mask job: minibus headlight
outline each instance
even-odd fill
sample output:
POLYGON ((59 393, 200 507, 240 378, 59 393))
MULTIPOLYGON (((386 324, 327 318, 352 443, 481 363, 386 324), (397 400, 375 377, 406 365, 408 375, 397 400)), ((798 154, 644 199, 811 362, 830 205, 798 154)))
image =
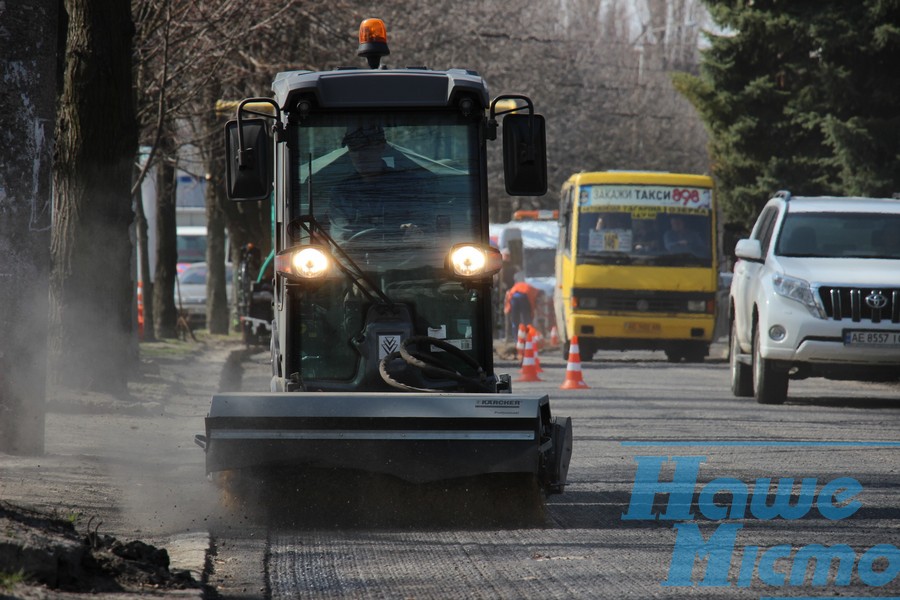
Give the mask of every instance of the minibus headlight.
POLYGON ((578 309, 585 309, 590 310, 597 309, 599 305, 598 298, 594 297, 573 297, 573 308, 578 309))
POLYGON ((688 300, 687 305, 688 312, 706 312, 707 304, 705 300, 688 300))

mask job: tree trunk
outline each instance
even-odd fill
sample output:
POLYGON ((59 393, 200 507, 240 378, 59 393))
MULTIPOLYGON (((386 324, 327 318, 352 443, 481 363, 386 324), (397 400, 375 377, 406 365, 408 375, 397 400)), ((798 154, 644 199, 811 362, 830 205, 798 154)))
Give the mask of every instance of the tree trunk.
MULTIPOLYGON (((209 277, 206 282, 206 321, 210 333, 227 334, 231 315, 231 307, 228 302, 226 286, 231 286, 234 290, 234 275, 231 281, 226 281, 225 263, 228 250, 225 246, 225 213, 221 207, 225 193, 224 172, 222 158, 225 154, 225 137, 222 131, 222 124, 213 108, 220 95, 220 87, 212 84, 208 89, 206 105, 208 109, 202 117, 202 126, 208 143, 204 148, 204 160, 207 174, 206 189, 206 211, 207 231, 206 261, 209 266, 209 277)), ((231 261, 237 271, 240 255, 231 251, 231 261)))
POLYGON ((0 6, 0 20, 5 34, 0 37, 0 112, 4 115, 6 142, 0 146, 0 257, 0 335, 0 452, 31 454, 42 454, 44 447, 44 430, 47 333, 52 147, 57 85, 58 6, 56 0, 22 0, 0 6))
POLYGON ((132 246, 129 231, 133 216, 131 194, 132 166, 136 152, 136 131, 131 70, 131 46, 134 29, 129 4, 116 1, 65 0, 64 5, 68 20, 63 86, 56 132, 57 146, 54 163, 55 206, 51 244, 53 270, 50 282, 50 360, 52 380, 68 387, 125 393, 127 377, 134 358, 127 350, 134 332, 132 309, 134 283, 131 277, 132 246))
MULTIPOLYGON (((217 174, 211 176, 206 189, 207 238, 207 259, 208 268, 207 291, 207 325, 209 333, 225 335, 229 332, 231 308, 227 298, 226 287, 233 285, 233 281, 228 281, 225 267, 226 257, 225 216, 219 206, 217 195, 221 193, 222 184, 219 170, 209 172, 217 174)), ((236 263, 237 257, 233 256, 232 262, 236 263)))
POLYGON ((177 308, 176 304, 177 248, 176 200, 175 188, 176 184, 175 150, 171 134, 166 132, 161 138, 158 152, 159 158, 157 165, 157 254, 153 290, 153 306, 155 322, 155 334, 157 338, 176 338, 177 308))

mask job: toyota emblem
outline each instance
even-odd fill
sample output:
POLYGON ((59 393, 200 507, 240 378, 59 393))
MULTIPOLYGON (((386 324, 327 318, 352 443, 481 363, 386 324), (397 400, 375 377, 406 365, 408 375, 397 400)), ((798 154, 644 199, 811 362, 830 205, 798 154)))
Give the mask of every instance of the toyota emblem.
POLYGON ((882 309, 887 305, 888 301, 887 297, 879 291, 872 291, 865 299, 866 304, 873 309, 882 309))

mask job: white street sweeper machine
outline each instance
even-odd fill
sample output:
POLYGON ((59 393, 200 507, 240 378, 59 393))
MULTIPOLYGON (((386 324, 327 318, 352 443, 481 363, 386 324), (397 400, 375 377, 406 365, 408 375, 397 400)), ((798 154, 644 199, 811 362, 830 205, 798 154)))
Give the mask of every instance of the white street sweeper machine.
POLYGON ((525 95, 502 96, 491 101, 484 80, 471 70, 381 69, 380 58, 389 53, 384 23, 372 18, 361 25, 359 55, 368 58, 369 68, 344 68, 327 72, 296 71, 280 73, 273 82, 274 97, 244 99, 226 128, 228 196, 236 201, 274 201, 274 260, 271 391, 266 393, 229 393, 214 396, 199 443, 206 451, 207 472, 276 467, 361 471, 392 476, 414 484, 495 474, 521 475, 549 493, 560 493, 565 486, 572 445, 571 419, 552 416, 547 395, 512 394, 509 377, 493 372, 491 286, 501 264, 500 253, 489 245, 486 142, 496 139, 500 114, 506 189, 512 195, 542 195, 547 188, 544 121, 525 95))

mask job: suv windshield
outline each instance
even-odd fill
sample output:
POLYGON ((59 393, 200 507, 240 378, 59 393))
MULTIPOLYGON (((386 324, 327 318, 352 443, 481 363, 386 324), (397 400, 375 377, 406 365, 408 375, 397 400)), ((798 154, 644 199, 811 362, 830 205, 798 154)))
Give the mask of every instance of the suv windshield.
MULTIPOLYGON (((477 121, 462 118, 457 111, 433 113, 364 113, 317 114, 290 129, 292 219, 311 214, 368 278, 392 301, 409 305, 416 334, 442 338, 466 350, 472 350, 476 319, 486 299, 447 277, 443 267, 450 248, 457 243, 478 241, 486 237, 480 206, 480 164, 477 121)), ((346 277, 335 277, 303 297, 301 350, 305 377, 345 380, 354 377, 358 355, 351 342, 363 329, 367 310, 378 300, 366 296, 346 277)), ((291 231, 294 243, 308 243, 309 234, 297 227, 291 231)))
POLYGON ((775 249, 775 254, 788 257, 869 258, 900 259, 900 214, 868 213, 789 212, 785 214, 775 249))

